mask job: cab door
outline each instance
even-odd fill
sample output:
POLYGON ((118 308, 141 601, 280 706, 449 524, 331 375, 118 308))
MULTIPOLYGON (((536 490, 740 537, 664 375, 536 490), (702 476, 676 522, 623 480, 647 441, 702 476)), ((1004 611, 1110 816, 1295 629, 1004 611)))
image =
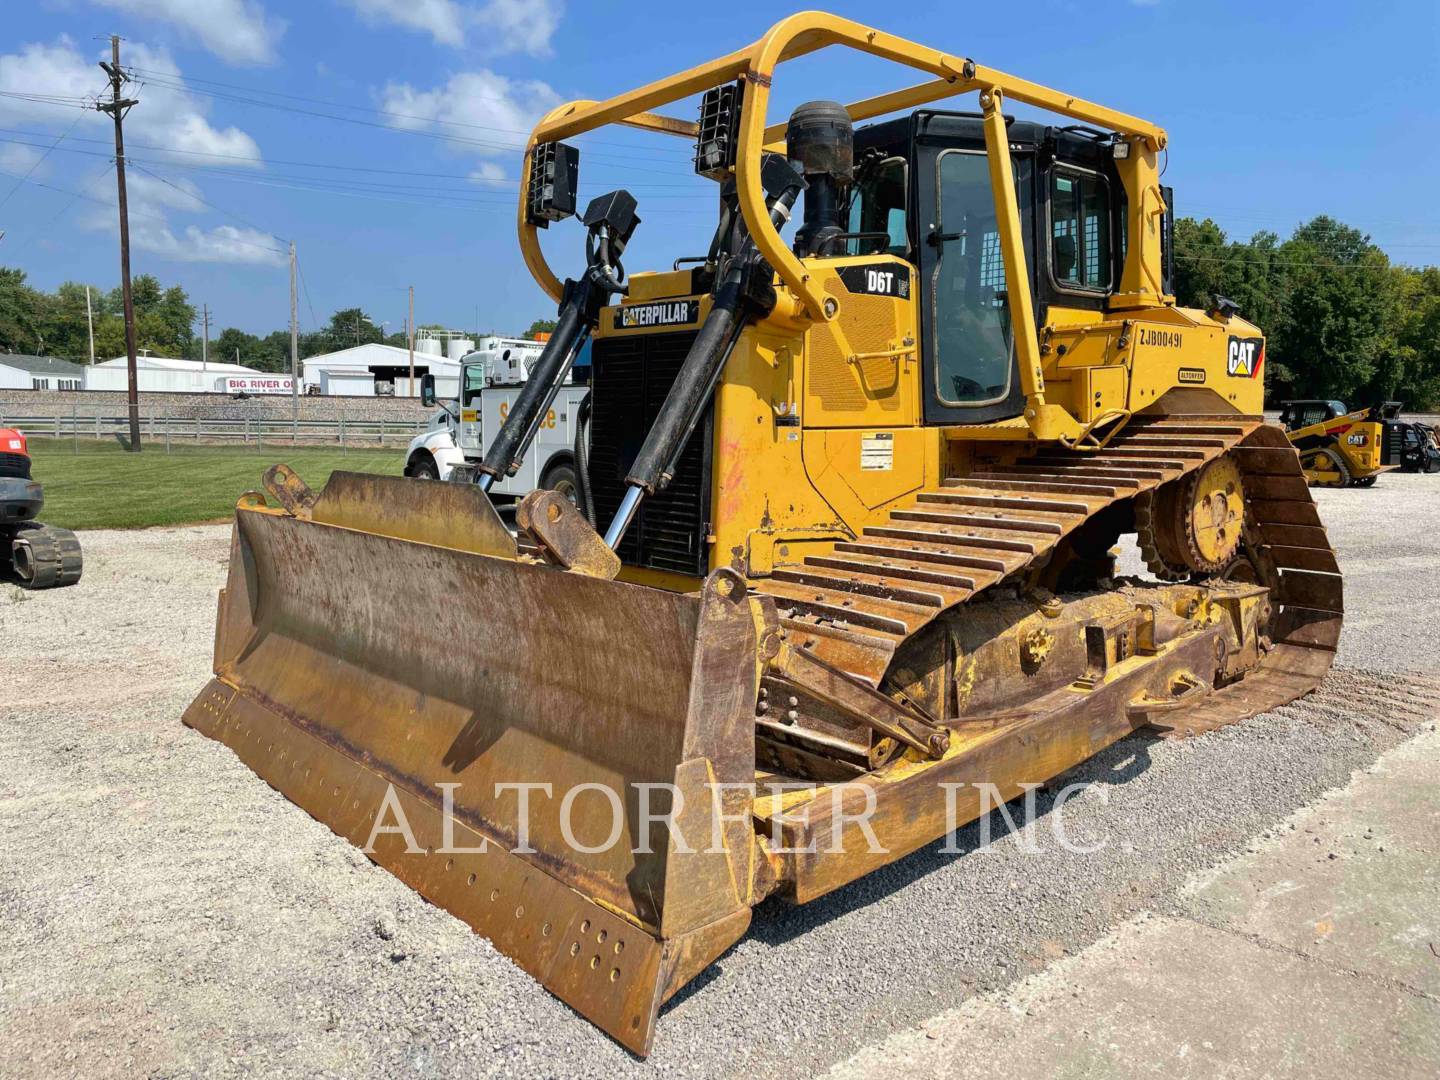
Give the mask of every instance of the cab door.
POLYGON ((460 422, 458 426, 458 446, 470 456, 477 456, 483 452, 483 418, 481 414, 481 395, 485 385, 485 374, 486 368, 484 363, 465 364, 462 369, 460 403, 460 422))
MULTIPOLYGON (((1014 350, 1007 282, 985 148, 977 126, 975 139, 938 138, 917 134, 915 147, 921 299, 923 402, 925 423, 958 425, 988 422, 1022 415, 1024 402, 1014 350)), ((1034 258, 1033 153, 1011 144, 1027 264, 1033 290, 1034 258)))

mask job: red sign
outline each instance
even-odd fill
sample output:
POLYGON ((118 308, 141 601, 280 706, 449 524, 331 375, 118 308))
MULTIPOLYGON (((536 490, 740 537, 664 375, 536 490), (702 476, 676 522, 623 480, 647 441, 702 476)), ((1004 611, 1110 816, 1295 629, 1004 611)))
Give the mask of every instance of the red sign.
POLYGON ((257 375, 253 376, 225 377, 223 381, 223 389, 225 393, 236 394, 292 394, 292 377, 275 375, 257 375))

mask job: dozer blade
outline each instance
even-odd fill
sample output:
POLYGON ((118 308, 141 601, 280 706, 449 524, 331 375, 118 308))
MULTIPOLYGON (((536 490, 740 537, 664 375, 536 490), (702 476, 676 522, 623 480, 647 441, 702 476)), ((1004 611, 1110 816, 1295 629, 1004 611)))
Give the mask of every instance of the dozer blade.
POLYGON ((282 476, 284 509, 251 494, 237 506, 228 581, 220 595, 213 679, 184 713, 186 724, 226 744, 268 783, 435 903, 467 922, 532 976, 627 1048, 646 1054, 660 1003, 742 936, 749 924, 756 846, 748 812, 754 769, 757 604, 729 571, 716 572, 699 594, 675 594, 590 577, 522 560, 480 490, 464 485, 338 474, 317 497, 282 476))

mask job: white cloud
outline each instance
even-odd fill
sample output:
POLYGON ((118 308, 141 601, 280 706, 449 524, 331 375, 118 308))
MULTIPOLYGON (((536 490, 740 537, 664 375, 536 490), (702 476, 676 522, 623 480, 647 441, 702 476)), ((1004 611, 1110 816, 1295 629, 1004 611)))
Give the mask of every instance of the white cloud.
POLYGON ((431 90, 420 90, 406 83, 388 83, 378 95, 381 108, 392 114, 388 122, 398 129, 417 131, 434 131, 458 140, 450 145, 459 153, 473 154, 479 159, 469 177, 475 181, 504 179, 506 172, 500 161, 512 157, 517 161, 530 130, 541 116, 561 103, 560 95, 543 81, 511 79, 486 69, 453 75, 443 84, 431 90))
MULTIPOLYGON (((127 44, 126 64, 164 74, 165 85, 143 83, 130 87, 140 102, 126 117, 127 142, 238 159, 240 165, 260 165, 260 150, 252 137, 237 127, 216 128, 206 117, 206 102, 183 89, 183 77, 168 52, 134 42, 127 44)), ((30 43, 14 54, 0 54, 0 90, 75 98, 96 97, 106 85, 106 79, 92 58, 84 56, 70 39, 63 37, 51 44, 30 43)), ((75 115, 50 104, 13 98, 0 98, 0 126, 33 125, 68 125, 75 115)), ((91 111, 82 114, 76 132, 109 132, 113 126, 107 116, 91 111)), ((154 156, 155 150, 137 151, 135 156, 154 156)))
MULTIPOLYGON (((287 258, 276 238, 253 228, 222 224, 206 228, 190 223, 177 232, 169 220, 172 214, 207 214, 211 212, 203 203, 197 185, 180 177, 168 183, 144 172, 130 170, 127 174, 127 192, 130 215, 130 235, 133 249, 173 261, 265 265, 281 265, 287 258)), ((102 199, 107 205, 88 204, 78 222, 84 229, 114 233, 118 228, 114 202, 115 192, 113 179, 107 175, 91 183, 85 193, 92 199, 102 199)))
POLYGON ((277 247, 277 241, 268 235, 252 229, 221 225, 206 230, 191 224, 185 227, 182 237, 175 237, 164 225, 152 233, 132 234, 139 247, 174 261, 205 262, 277 266, 287 263, 287 255, 277 247))
MULTIPOLYGON (((26 175, 44 153, 43 149, 16 143, 0 143, 0 170, 18 177, 26 175)), ((15 182, 6 177, 0 184, 0 190, 8 190, 15 182)))
POLYGON ((380 93, 381 108, 395 115, 389 121, 393 126, 408 130, 436 129, 457 137, 524 147, 526 136, 539 117, 561 103, 560 95, 543 81, 510 79, 487 69, 455 74, 444 84, 431 90, 418 90, 407 83, 388 83, 380 93))
POLYGON ((275 48, 286 26, 283 21, 269 18, 257 0, 91 0, 95 4, 142 17, 173 23, 199 42, 205 48, 227 62, 240 64, 269 63, 275 59, 275 48))
POLYGON ((440 45, 463 46, 465 35, 465 10, 453 0, 347 0, 367 22, 376 24, 391 23, 407 29, 428 32, 440 45))
MULTIPOLYGON (((251 135, 236 127, 217 127, 206 117, 207 103, 185 90, 182 75, 167 51, 130 41, 125 59, 139 68, 164 73, 166 85, 138 83, 131 94, 140 101, 126 116, 127 159, 135 165, 126 172, 134 247, 174 260, 272 264, 284 258, 274 251, 279 242, 255 230, 225 224, 209 228, 191 224, 176 232, 170 222, 171 215, 212 216, 197 185, 182 175, 164 182, 144 170, 149 167, 166 173, 165 162, 195 163, 205 154, 218 155, 227 167, 262 167, 260 149, 251 135), (186 151, 184 158, 167 155, 166 150, 186 151)), ((95 95, 105 84, 105 75, 68 38, 48 44, 29 44, 12 54, 0 54, 0 89, 76 98, 95 95)), ((99 156, 84 159, 66 154, 64 141, 35 173, 71 190, 81 190, 92 201, 84 203, 76 223, 84 230, 115 232, 115 185, 111 173, 93 176, 106 154, 98 143, 83 144, 99 156), (92 174, 89 182, 74 177, 92 174)), ((76 119, 76 112, 37 102, 0 97, 0 127, 31 128, 41 125, 56 134, 76 119)), ((81 111, 73 133, 108 140, 113 128, 108 117, 93 110, 81 111)), ((53 135, 25 138, 25 142, 50 143, 53 135)), ((17 175, 25 170, 1 165, 17 175)), ((40 149, 17 147, 39 155, 40 149)), ((16 144, 0 144, 13 152, 16 144)))
POLYGON ((475 25, 483 34, 495 36, 489 40, 502 51, 528 54, 534 56, 547 56, 551 54, 550 41, 559 24, 564 9, 560 0, 489 0, 474 16, 475 25))
POLYGON ((558 27, 563 10, 562 0, 487 0, 483 3, 463 3, 458 0, 346 0, 367 22, 378 24, 390 23, 406 29, 429 33, 436 43, 456 47, 463 47, 472 32, 480 38, 484 47, 497 54, 520 53, 536 56, 551 55, 551 38, 558 27))

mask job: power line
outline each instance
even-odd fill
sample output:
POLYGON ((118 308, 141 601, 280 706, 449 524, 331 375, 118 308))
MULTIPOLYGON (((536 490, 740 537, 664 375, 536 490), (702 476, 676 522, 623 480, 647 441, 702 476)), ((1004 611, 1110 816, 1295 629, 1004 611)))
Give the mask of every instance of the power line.
MULTIPOLYGON (((131 164, 142 172, 201 204, 225 216, 229 217, 254 231, 283 242, 283 238, 250 222, 244 218, 220 207, 183 188, 166 178, 139 164, 132 157, 131 164)), ((280 254, 287 253, 277 248, 272 250, 280 254)))
MULTIPOLYGON (((167 89, 186 90, 205 94, 209 96, 225 97, 215 91, 201 90, 190 84, 200 84, 307 103, 396 118, 521 136, 528 140, 531 131, 457 120, 444 120, 428 116, 362 106, 190 76, 178 76, 172 73, 137 67, 131 70, 167 89)), ((676 147, 637 147, 632 144, 615 141, 591 139, 590 144, 612 146, 635 152, 656 152, 689 155, 690 151, 676 147)))
POLYGON ((0 201, 0 207, 3 207, 24 182, 30 178, 38 167, 47 159, 49 155, 72 131, 84 114, 79 112, 69 126, 33 163, 23 178, 14 184, 0 201))
MULTIPOLYGON (((514 213, 513 201, 488 201, 473 196, 467 202, 462 192, 434 192, 445 199, 424 199, 420 194, 369 189, 357 189, 338 186, 332 181, 323 183, 305 183, 270 178, 263 174, 226 175, 211 174, 212 181, 245 184, 284 190, 291 190, 343 196, 435 208, 480 212, 514 213)), ((652 215, 674 215, 713 216, 713 209, 690 208, 660 208, 647 211, 652 215)))
MULTIPOLYGON (((307 162, 282 159, 261 159, 254 156, 182 150, 151 144, 131 143, 135 148, 202 158, 249 162, 258 167, 272 165, 389 175, 417 176, 416 169, 390 169, 318 162, 307 162)), ((626 183, 626 188, 636 191, 671 190, 696 191, 704 181, 692 175, 692 183, 626 183)), ((419 175, 476 183, 501 184, 512 187, 518 183, 516 179, 476 177, 468 174, 426 173, 419 175)), ((226 166, 168 160, 154 163, 172 167, 195 169, 220 169, 226 166)), ((48 139, 50 133, 0 128, 0 132, 48 139)), ((45 144, 10 138, 0 138, 0 142, 42 148, 45 144)), ((62 153, 98 155, 99 152, 70 147, 59 147, 62 153)), ((104 145, 106 140, 73 136, 69 141, 104 145)), ((622 166, 602 165, 606 169, 620 169, 622 166)))
POLYGON ((297 268, 306 302, 306 305, 312 320, 312 327, 314 331, 319 331, 319 321, 315 314, 308 288, 303 271, 303 265, 297 261, 297 268))
MULTIPOLYGON (((247 180, 259 177, 272 180, 285 180, 308 186, 338 186, 353 190, 372 190, 390 193, 408 193, 431 194, 498 206, 514 206, 514 197, 508 192, 489 189, 477 189, 463 182, 457 185, 402 184, 388 181, 361 180, 343 176, 317 176, 268 171, 262 172, 196 165, 188 163, 162 162, 153 159, 130 157, 129 161, 136 161, 169 168, 180 168, 214 177, 247 180)), ((694 200, 702 194, 699 189, 692 189, 685 193, 662 193, 646 195, 646 200, 694 200)))
MULTIPOLYGON (((56 213, 38 227, 18 245, 13 250, 14 255, 24 251, 40 237, 44 235, 82 199, 88 197, 76 192, 56 213)), ((92 184, 113 167, 108 160, 100 169, 86 177, 81 184, 82 189, 92 184)))
POLYGON ((38 104, 45 104, 89 110, 94 108, 96 98, 11 91, 0 91, 0 97, 38 104))
MULTIPOLYGON (((432 139, 443 142, 497 151, 519 153, 524 150, 524 143, 503 143, 408 127, 400 127, 393 124, 290 106, 246 96, 227 94, 188 87, 183 83, 168 84, 151 76, 144 81, 175 92, 193 92, 228 101, 318 118, 432 139)), ((610 160, 629 165, 631 156, 623 158, 602 154, 592 155, 597 160, 610 160)), ((663 170, 637 169, 643 171, 677 174, 689 170, 677 169, 663 170)), ((641 152, 643 148, 625 147, 631 154, 641 152)), ((442 122, 426 118, 416 118, 428 123, 442 122)), ((383 110, 362 110, 383 114, 383 110)), ((359 108, 351 106, 333 106, 344 108, 359 108)))

